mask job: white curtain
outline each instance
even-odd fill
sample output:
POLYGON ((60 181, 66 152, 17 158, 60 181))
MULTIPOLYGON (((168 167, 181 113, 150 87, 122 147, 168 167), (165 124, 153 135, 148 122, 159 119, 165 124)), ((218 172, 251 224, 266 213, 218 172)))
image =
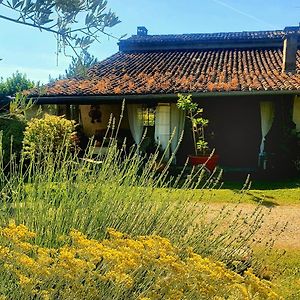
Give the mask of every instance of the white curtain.
POLYGON ((261 122, 261 128, 262 138, 260 147, 259 164, 264 166, 263 167, 265 168, 265 161, 263 157, 264 157, 265 151, 265 140, 266 136, 271 128, 271 127, 273 123, 275 111, 274 103, 270 101, 263 101, 261 102, 260 102, 261 122))
POLYGON ((300 97, 298 96, 297 95, 294 99, 293 112, 293 121, 296 125, 296 131, 299 132, 300 132, 300 97))
POLYGON ((143 114, 142 105, 140 104, 127 104, 127 106, 128 116, 130 129, 134 140, 136 144, 139 144, 142 138, 143 132, 143 114))
MULTIPOLYGON (((171 123, 170 114, 170 104, 166 103, 161 103, 156 106, 155 122, 155 139, 160 145, 163 151, 167 148, 169 142, 170 136, 170 121, 171 123)), ((170 153, 166 153, 166 158, 168 158, 170 153)))
POLYGON ((171 104, 171 114, 170 112, 171 120, 171 128, 170 133, 172 134, 175 130, 173 138, 171 142, 171 151, 174 152, 179 142, 179 140, 181 136, 184 129, 185 121, 185 114, 183 110, 179 109, 178 108, 176 104, 171 104))

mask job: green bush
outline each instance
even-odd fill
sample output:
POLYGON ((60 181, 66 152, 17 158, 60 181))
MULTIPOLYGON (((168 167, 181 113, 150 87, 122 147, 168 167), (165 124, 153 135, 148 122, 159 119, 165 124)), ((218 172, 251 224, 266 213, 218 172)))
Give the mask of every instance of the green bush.
POLYGON ((35 83, 27 78, 26 74, 23 74, 18 71, 16 71, 16 72, 12 74, 13 75, 5 80, 2 79, 4 78, 0 78, 0 94, 13 96, 14 95, 19 92, 35 87, 35 83))
POLYGON ((6 117, 2 116, 0 119, 0 132, 2 132, 2 140, 3 162, 5 167, 8 164, 12 153, 19 159, 22 148, 22 143, 24 135, 24 131, 26 126, 25 122, 21 120, 16 117, 6 117))
POLYGON ((75 121, 68 120, 61 116, 57 116, 45 114, 43 118, 35 118, 31 119, 28 123, 24 134, 23 149, 23 153, 26 157, 39 156, 48 151, 56 152, 62 150, 70 150, 73 143, 75 139, 75 121))
MULTIPOLYGON (((181 176, 172 181, 168 175, 168 167, 174 157, 174 153, 160 174, 157 170, 158 151, 145 160, 140 154, 139 146, 133 147, 128 151, 125 144, 121 147, 117 147, 117 140, 112 137, 105 155, 94 158, 92 145, 87 149, 83 158, 73 155, 65 155, 64 151, 46 152, 51 150, 50 143, 43 154, 41 165, 38 158, 30 161, 26 164, 13 167, 9 177, 4 176, 0 165, 0 182, 5 182, 0 189, 2 200, 0 212, 0 226, 6 226, 11 218, 18 224, 23 224, 38 234, 34 242, 41 247, 54 248, 62 247, 71 229, 77 230, 93 239, 102 240, 107 237, 107 228, 111 227, 119 231, 128 233, 134 238, 141 235, 158 235, 168 239, 176 246, 184 250, 192 247, 194 252, 202 256, 221 261, 235 271, 241 273, 251 265, 256 273, 257 263, 253 261, 251 251, 254 241, 253 236, 262 224, 263 211, 258 206, 251 214, 243 216, 239 213, 238 208, 224 207, 220 213, 215 216, 210 215, 209 206, 194 200, 195 189, 199 186, 193 179, 201 180, 200 171, 193 170, 180 187, 190 192, 180 193, 176 188, 181 176)), ((9 295, 10 299, 34 299, 19 296, 20 289, 15 280, 0 262, 0 295, 9 295)), ((31 123, 27 130, 32 136, 36 133, 35 140, 39 151, 50 139, 42 134, 51 136, 53 142, 59 142, 53 138, 53 128, 42 119, 31 123), (32 131, 35 124, 40 131, 32 131)), ((215 181, 202 182, 208 188, 213 188, 215 181)), ((47 299, 83 299, 79 297, 49 298, 47 299)), ((103 299, 114 299, 107 296, 105 292, 103 299)), ((65 138, 66 148, 71 144, 65 138)), ((39 289, 32 288, 27 290, 34 292, 39 289)), ((121 297, 115 299, 138 299, 121 297)), ((0 233, 0 244, 4 240, 0 233)), ((73 136, 69 130, 69 137, 73 136)), ((261 245, 266 245, 260 240, 261 245)))

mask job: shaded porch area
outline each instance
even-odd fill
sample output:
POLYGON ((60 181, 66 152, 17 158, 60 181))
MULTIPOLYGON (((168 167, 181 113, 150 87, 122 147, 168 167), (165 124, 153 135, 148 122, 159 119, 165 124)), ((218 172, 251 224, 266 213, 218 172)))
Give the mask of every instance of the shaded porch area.
MULTIPOLYGON (((204 110, 204 117, 209 119, 209 125, 206 131, 206 138, 210 147, 220 156, 219 165, 228 174, 235 174, 239 177, 243 177, 247 174, 265 174, 269 176, 272 172, 287 173, 292 166, 287 164, 294 164, 296 159, 300 154, 297 144, 296 132, 299 131, 300 122, 299 109, 299 98, 292 95, 276 95, 214 96, 206 97, 202 96, 193 98, 204 110)), ((119 128, 118 140, 121 146, 125 138, 128 147, 134 144, 138 144, 143 140, 141 150, 146 154, 151 154, 159 143, 162 152, 166 152, 166 158, 171 155, 180 140, 180 134, 184 128, 184 134, 176 155, 176 166, 183 166, 189 154, 193 154, 193 146, 190 125, 176 106, 177 97, 170 95, 162 95, 156 99, 148 95, 144 98, 138 97, 135 101, 133 96, 126 100, 119 128), (175 128, 177 133, 168 147, 168 142, 175 128)), ((69 118, 74 119, 80 124, 81 140, 83 145, 87 143, 89 138, 94 137, 97 147, 103 144, 108 125, 115 129, 122 113, 122 98, 108 101, 95 100, 91 101, 69 99, 69 103, 57 105, 58 114, 65 115, 69 118), (111 115, 114 120, 114 126, 110 120, 111 115)))

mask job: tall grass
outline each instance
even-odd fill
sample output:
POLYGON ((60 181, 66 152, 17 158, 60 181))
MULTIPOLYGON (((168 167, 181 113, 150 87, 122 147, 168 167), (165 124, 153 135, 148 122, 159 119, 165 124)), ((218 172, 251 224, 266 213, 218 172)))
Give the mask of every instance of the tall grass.
MULTIPOLYGON (((12 153, 9 165, 4 165, 0 137, 0 226, 6 226, 11 218, 18 224, 23 224, 36 233, 35 243, 43 247, 54 248, 62 246, 71 229, 79 230, 91 238, 101 240, 107 237, 107 228, 112 227, 133 237, 143 235, 157 235, 168 238, 173 244, 181 248, 192 247, 196 253, 224 262, 237 272, 241 272, 253 263, 251 254, 252 238, 263 222, 263 213, 259 206, 253 210, 252 214, 244 216, 238 208, 238 202, 235 208, 223 208, 219 214, 210 215, 210 207, 195 199, 194 194, 199 195, 199 190, 219 188, 221 174, 216 173, 206 176, 203 168, 194 168, 187 174, 187 163, 182 172, 175 176, 171 176, 169 170, 175 156, 174 152, 168 160, 164 160, 167 150, 162 157, 158 149, 149 157, 141 156, 140 145, 128 147, 125 139, 122 145, 118 144, 117 137, 119 124, 115 125, 112 117, 105 139, 109 141, 108 151, 104 155, 93 156, 94 144, 92 139, 83 156, 75 149, 71 154, 64 145, 54 151, 52 145, 45 145, 44 153, 32 153, 30 158, 23 156, 18 163, 12 153), (181 193, 177 190, 190 191, 181 193)), ((7 271, 2 271, 0 265, 0 287, 5 287, 11 278, 7 271)), ((247 181, 241 191, 241 198, 250 185, 247 181)), ((14 289, 14 280, 9 290, 14 289)))
POLYGON ((169 168, 175 156, 174 152, 159 173, 156 168, 162 161, 158 150, 149 157, 141 156, 139 146, 126 147, 126 139, 122 146, 117 146, 118 125, 111 119, 111 125, 105 138, 110 140, 108 152, 104 155, 93 156, 93 140, 81 158, 76 151, 70 155, 64 146, 54 152, 51 145, 45 145, 45 151, 40 155, 34 155, 28 160, 23 157, 20 162, 16 163, 13 156, 8 166, 0 165, 1 210, 0 215, 1 226, 7 224, 9 219, 14 219, 19 224, 24 224, 34 231, 38 233, 38 244, 50 247, 59 245, 59 237, 67 235, 72 228, 80 231, 93 238, 102 239, 106 234, 106 228, 111 227, 134 236, 156 234, 168 238, 174 243, 182 247, 191 246, 200 254, 213 256, 224 261, 230 261, 237 253, 241 256, 249 253, 251 238, 261 225, 263 216, 259 205, 250 216, 241 217, 240 212, 224 208, 221 213, 213 218, 208 218, 209 207, 193 200, 193 192, 201 188, 215 188, 220 178, 217 173, 203 180, 203 169, 193 169, 187 177, 183 171, 176 177, 169 176, 169 168), (178 193, 178 188, 191 191, 189 193, 178 193), (235 218, 227 218, 231 214, 235 214, 235 218))

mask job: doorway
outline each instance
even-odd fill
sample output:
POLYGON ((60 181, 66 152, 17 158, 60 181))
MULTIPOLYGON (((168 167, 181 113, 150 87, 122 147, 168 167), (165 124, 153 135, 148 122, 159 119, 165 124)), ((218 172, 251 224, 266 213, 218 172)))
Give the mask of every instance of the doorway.
POLYGON ((252 99, 233 99, 224 98, 211 101, 205 105, 205 109, 210 122, 208 136, 210 143, 216 148, 216 153, 220 155, 220 166, 232 168, 250 168, 252 169, 257 167, 259 150, 261 138, 260 111, 259 102, 252 99))

